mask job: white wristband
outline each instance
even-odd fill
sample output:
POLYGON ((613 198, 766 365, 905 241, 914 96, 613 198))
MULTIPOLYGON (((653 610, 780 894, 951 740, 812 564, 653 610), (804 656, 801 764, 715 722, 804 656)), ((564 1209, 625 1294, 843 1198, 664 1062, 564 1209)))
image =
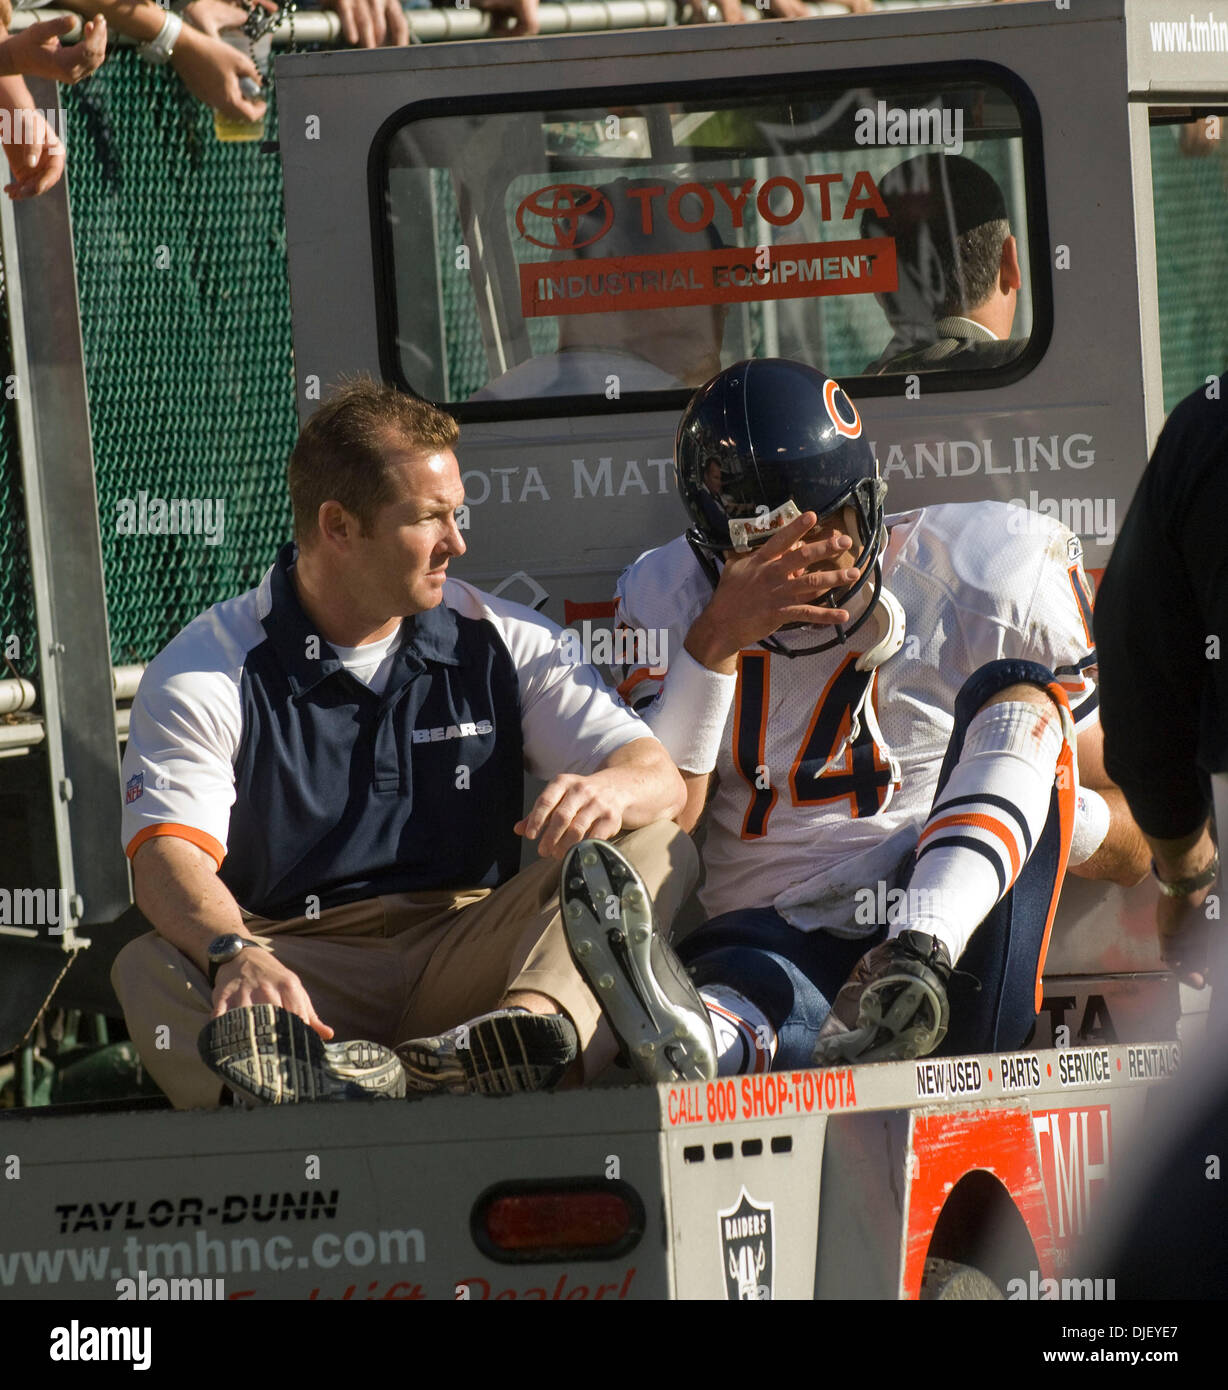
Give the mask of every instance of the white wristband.
POLYGON ((150 41, 138 46, 138 52, 141 58, 152 65, 159 66, 166 64, 171 58, 183 27, 183 21, 179 15, 168 11, 158 34, 150 41))
POLYGON ((1083 864, 1097 851, 1106 838, 1110 828, 1111 814, 1110 809, 1104 798, 1091 789, 1078 786, 1076 796, 1076 807, 1072 840, 1068 864, 1074 866, 1083 864))
POLYGON ((696 774, 708 773, 714 768, 737 682, 737 676, 713 672, 696 661, 684 648, 680 648, 670 665, 662 690, 653 703, 640 713, 681 771, 696 774))

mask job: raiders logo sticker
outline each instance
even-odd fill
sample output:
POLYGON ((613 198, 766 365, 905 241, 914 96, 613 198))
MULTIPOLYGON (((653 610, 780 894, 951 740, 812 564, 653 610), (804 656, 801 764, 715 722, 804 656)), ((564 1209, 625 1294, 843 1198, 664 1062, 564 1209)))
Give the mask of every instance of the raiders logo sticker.
POLYGON ((760 1301, 773 1299, 774 1261, 773 1203, 760 1204, 753 1200, 743 1186, 735 1206, 718 1212, 722 1261, 728 1299, 732 1301, 760 1301))

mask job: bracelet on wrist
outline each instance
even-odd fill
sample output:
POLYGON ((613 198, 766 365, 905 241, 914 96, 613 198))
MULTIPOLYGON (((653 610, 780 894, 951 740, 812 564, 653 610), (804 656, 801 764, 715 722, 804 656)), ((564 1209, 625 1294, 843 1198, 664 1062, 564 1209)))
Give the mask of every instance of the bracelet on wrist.
POLYGON ((154 66, 161 66, 170 61, 183 28, 183 20, 174 11, 167 11, 160 32, 151 40, 138 46, 138 54, 145 61, 154 66))

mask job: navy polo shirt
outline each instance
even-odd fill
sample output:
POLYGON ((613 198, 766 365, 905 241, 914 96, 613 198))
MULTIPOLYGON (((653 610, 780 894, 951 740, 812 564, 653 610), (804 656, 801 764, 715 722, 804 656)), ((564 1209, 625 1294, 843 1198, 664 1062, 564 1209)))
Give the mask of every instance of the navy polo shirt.
POLYGON ((521 843, 512 828, 522 813, 525 767, 539 776, 594 772, 616 748, 649 732, 611 693, 591 667, 570 664, 557 627, 537 613, 449 579, 440 606, 406 619, 385 688, 379 695, 344 667, 299 604, 290 572, 296 552, 288 544, 256 590, 215 606, 182 631, 146 669, 134 706, 124 770, 124 840, 130 856, 150 837, 168 833, 189 839, 214 856, 220 877, 242 907, 260 916, 283 919, 380 894, 497 885, 517 872, 521 843))

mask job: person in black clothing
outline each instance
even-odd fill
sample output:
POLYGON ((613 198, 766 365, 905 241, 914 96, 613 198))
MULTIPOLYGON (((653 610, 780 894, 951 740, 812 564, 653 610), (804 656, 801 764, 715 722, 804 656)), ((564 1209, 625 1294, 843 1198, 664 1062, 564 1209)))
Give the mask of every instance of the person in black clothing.
POLYGON ((1228 637, 1228 556, 1222 521, 1228 510, 1228 373, 1182 401, 1171 413, 1134 497, 1096 598, 1095 633, 1100 662, 1105 767, 1122 791, 1153 852, 1153 871, 1162 889, 1157 920, 1162 956, 1185 983, 1201 988, 1209 981, 1209 955, 1219 923, 1206 902, 1219 866, 1211 819, 1212 777, 1228 772, 1228 681, 1222 644, 1228 637))
MULTIPOLYGON (((1162 887, 1156 918, 1163 958, 1184 982, 1199 988, 1226 981, 1228 961, 1219 915, 1215 823, 1228 824, 1228 694, 1222 643, 1228 635, 1228 552, 1221 529, 1228 510, 1228 380, 1228 373, 1186 398, 1170 414, 1130 507, 1097 597, 1095 613, 1106 771, 1120 787, 1153 852, 1153 872, 1162 887)), ((1228 1085, 1222 1061, 1228 1041, 1228 1010, 1213 997, 1207 1036, 1174 1087, 1158 1098, 1148 1126, 1161 1142, 1130 1154, 1121 1175, 1118 1199, 1102 1230, 1104 1268, 1116 1271, 1118 1299, 1216 1298, 1228 1294, 1228 1203, 1218 1167, 1228 1149, 1228 1085)))

